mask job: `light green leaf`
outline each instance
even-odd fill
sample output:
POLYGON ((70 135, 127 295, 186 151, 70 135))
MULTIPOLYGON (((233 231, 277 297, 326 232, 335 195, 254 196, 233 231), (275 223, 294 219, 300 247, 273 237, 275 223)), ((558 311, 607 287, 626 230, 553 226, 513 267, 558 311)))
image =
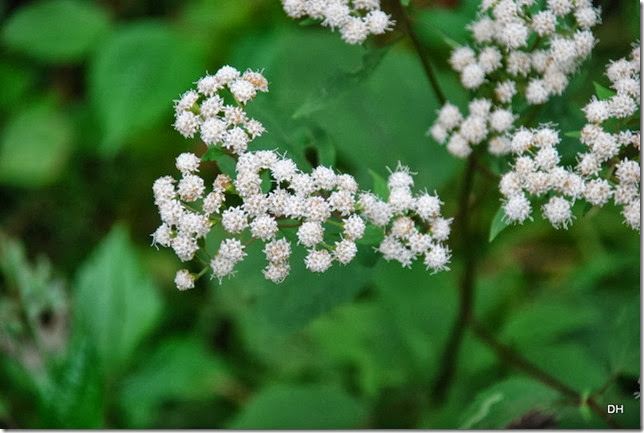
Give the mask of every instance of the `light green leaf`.
POLYGON ((225 155, 225 154, 220 148, 216 146, 212 146, 201 156, 201 160, 204 161, 216 161, 220 159, 221 157, 225 155))
POLYGON ((13 185, 27 187, 39 187, 53 182, 63 173, 72 142, 73 135, 72 126, 65 112, 59 109, 50 103, 39 103, 20 112, 9 121, 2 135, 0 145, 0 182, 13 185))
POLYGON ((141 340, 150 332, 160 318, 161 306, 158 289, 141 267, 132 245, 124 228, 116 226, 94 251, 79 270, 74 287, 74 333, 82 335, 87 335, 95 348, 99 361, 110 375, 125 365, 141 340))
POLYGON ((580 135, 580 131, 570 131, 563 134, 567 137, 574 138, 580 138, 581 134, 580 135))
POLYGON ((117 32, 113 32, 91 60, 89 77, 90 95, 93 104, 97 111, 103 134, 103 140, 97 149, 104 155, 112 155, 117 152, 128 137, 146 128, 151 128, 165 116, 169 116, 172 110, 172 100, 191 87, 192 83, 203 73, 200 56, 165 24, 158 22, 139 22, 122 28, 117 32))
POLYGON ((609 99, 617 93, 613 90, 607 88, 594 81, 593 82, 593 83, 597 97, 601 100, 605 100, 609 99))
POLYGON ((410 0, 400 0, 401 5, 405 6, 405 7, 409 6, 410 2, 410 0))
POLYGON ((147 357, 141 368, 123 382, 119 401, 131 427, 138 428, 150 427, 152 423, 158 419, 158 414, 163 405, 174 400, 206 400, 211 399, 225 379, 225 368, 221 361, 208 352, 204 344, 196 338, 187 336, 179 338, 172 338, 165 341, 151 354, 147 357))
POLYGON ((489 236, 488 239, 491 243, 498 235, 500 233, 510 225, 504 220, 505 212, 503 206, 500 206, 497 210, 490 226, 489 236))
POLYGON ((478 394, 470 406, 464 411, 459 429, 499 429, 504 427, 509 423, 527 412, 534 409, 547 410, 549 406, 557 397, 557 393, 544 385, 527 379, 517 378, 512 378, 496 384, 478 394))
POLYGON ((364 421, 367 413, 363 404, 341 391, 318 385, 274 385, 263 390, 243 408, 230 427, 235 429, 344 429, 359 428, 364 421))
POLYGON ((81 59, 93 48, 109 27, 109 20, 107 14, 97 3, 75 0, 46 0, 32 3, 27 6, 20 8, 6 22, 2 31, 2 42, 12 49, 47 62, 58 63, 77 61, 81 59))
POLYGON ((231 156, 227 155, 222 155, 217 161, 217 165, 220 170, 234 179, 236 176, 236 161, 231 156))

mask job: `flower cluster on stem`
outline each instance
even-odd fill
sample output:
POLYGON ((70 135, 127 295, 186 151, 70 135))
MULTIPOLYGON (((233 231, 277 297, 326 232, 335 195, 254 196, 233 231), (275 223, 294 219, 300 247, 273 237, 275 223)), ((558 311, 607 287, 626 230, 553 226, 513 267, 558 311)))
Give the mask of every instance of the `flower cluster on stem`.
POLYGON ((501 194, 505 197, 503 207, 508 222, 522 223, 531 217, 532 207, 529 197, 549 196, 548 200, 542 207, 543 216, 556 228, 566 228, 573 222, 572 206, 576 200, 583 200, 593 206, 602 207, 612 199, 615 204, 622 207, 621 212, 626 224, 636 230, 640 230, 640 165, 639 161, 640 131, 628 128, 639 128, 640 92, 640 47, 636 45, 630 56, 607 64, 606 73, 615 94, 606 99, 600 99, 596 96, 582 109, 588 122, 580 132, 580 140, 585 148, 577 154, 577 165, 573 168, 560 166, 560 155, 557 146, 560 140, 557 132, 547 126, 532 130, 520 129, 511 138, 511 148, 515 156, 512 170, 503 175, 500 184, 501 194))
POLYGON ((380 0, 282 0, 282 6, 288 16, 295 19, 305 18, 320 20, 322 25, 333 30, 338 29, 343 40, 349 44, 362 44, 370 34, 378 35, 393 29, 395 23, 388 14, 380 10, 380 0))
POLYGON ((465 117, 456 106, 448 102, 442 107, 435 123, 427 131, 439 144, 447 143, 447 151, 460 158, 467 158, 473 147, 486 141, 490 154, 503 155, 511 152, 510 144, 505 134, 514 130, 514 122, 517 117, 516 108, 523 100, 529 105, 543 104, 554 95, 561 95, 568 85, 569 78, 590 54, 597 41, 590 29, 600 21, 600 10, 592 6, 591 0, 548 0, 543 11, 535 0, 483 0, 480 6, 479 17, 468 26, 472 36, 472 45, 459 47, 453 50, 449 62, 453 69, 459 73, 463 87, 474 92, 476 96, 468 108, 469 114, 465 117))
MULTIPOLYGON (((182 153, 176 159, 176 167, 182 175, 179 181, 170 176, 160 177, 153 185, 154 197, 162 222, 153 235, 153 244, 172 248, 182 262, 191 261, 196 257, 207 263, 212 275, 219 280, 234 273, 235 267, 248 254, 244 251, 251 241, 262 241, 267 264, 263 271, 265 278, 276 283, 283 281, 290 272, 289 260, 293 246, 284 234, 284 230, 296 228, 297 244, 307 249, 305 267, 312 272, 326 272, 335 262, 344 265, 353 260, 357 253, 358 243, 370 225, 383 234, 383 240, 376 249, 388 260, 396 260, 407 267, 420 256, 427 268, 436 271, 448 269, 451 253, 445 243, 449 238, 451 220, 441 217, 441 202, 436 194, 412 194, 413 176, 409 169, 400 165, 390 173, 387 184, 386 200, 370 192, 362 190, 351 175, 338 173, 330 167, 320 166, 307 173, 298 168, 293 160, 272 150, 248 151, 248 143, 265 131, 261 123, 248 117, 244 105, 253 99, 258 91, 268 91, 267 81, 261 73, 249 71, 243 74, 229 66, 224 66, 214 75, 204 77, 197 82, 197 90, 188 91, 176 102, 175 129, 188 138, 200 132, 202 140, 210 147, 216 147, 236 160, 234 176, 218 173, 210 188, 198 172, 203 161, 193 153, 182 153), (214 226, 221 226, 228 237, 222 241, 215 255, 210 257, 204 247, 206 238, 214 226), (231 94, 237 105, 225 105, 224 88, 231 94)), ((194 287, 195 275, 183 268, 177 274, 175 282, 180 291, 194 287)))

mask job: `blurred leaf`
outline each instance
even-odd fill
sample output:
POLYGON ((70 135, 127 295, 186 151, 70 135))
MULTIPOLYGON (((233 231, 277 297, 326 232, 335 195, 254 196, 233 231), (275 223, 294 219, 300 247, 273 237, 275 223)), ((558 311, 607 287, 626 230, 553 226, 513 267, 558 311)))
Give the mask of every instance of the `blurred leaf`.
POLYGON ((593 83, 595 90, 597 96, 599 100, 605 100, 609 99, 617 93, 613 90, 607 88, 594 81, 593 82, 593 83))
POLYGON ((436 45, 438 41, 447 44, 452 49, 464 44, 469 40, 469 32, 468 27, 471 21, 475 18, 477 11, 479 2, 475 0, 466 0, 459 3, 458 9, 435 7, 426 9, 421 12, 418 17, 418 28, 431 45, 436 45))
POLYGON ((386 201, 388 199, 389 191, 386 180, 376 172, 372 169, 368 169, 368 171, 371 176, 373 180, 373 187, 372 192, 377 195, 381 199, 386 201))
POLYGON ((316 320, 307 328, 327 362, 335 369, 342 368, 352 371, 351 384, 355 383, 363 394, 376 397, 382 390, 399 387, 405 384, 407 380, 418 380, 418 377, 410 378, 413 373, 413 363, 405 337, 408 329, 401 328, 383 303, 376 300, 371 302, 354 303, 342 305, 331 313, 316 320))
POLYGON ((574 138, 580 138, 581 136, 580 131, 570 131, 563 134, 567 137, 574 138))
POLYGON ((131 428, 141 428, 150 427, 157 418, 165 403, 174 400, 211 400, 224 379, 225 368, 219 360, 212 356, 200 340, 189 335, 166 339, 153 353, 145 357, 140 369, 124 380, 119 399, 122 409, 129 421, 127 425, 131 428))
POLYGON ((78 336, 72 345, 65 359, 52 370, 52 379, 43 390, 43 398, 45 410, 44 420, 48 428, 85 429, 102 428, 104 424, 104 391, 102 374, 97 361, 93 343, 90 336, 78 336))
POLYGON ((161 303, 156 286, 140 266, 134 250, 123 227, 116 226, 93 252, 78 272, 74 289, 75 298, 74 307, 74 333, 78 335, 87 335, 94 346, 101 365, 109 376, 124 366, 139 343, 160 319, 161 303))
POLYGON ((91 61, 89 78, 90 96, 99 116, 104 135, 103 142, 99 144, 98 149, 101 154, 110 156, 117 152, 129 136, 152 126, 171 112, 172 102, 180 94, 190 88, 192 83, 203 73, 199 55, 163 22, 139 22, 121 28, 113 33, 97 52, 91 61))
POLYGON ((273 385, 262 390, 247 404, 229 427, 235 429, 333 429, 344 429, 359 428, 366 417, 367 411, 363 404, 341 391, 326 387, 322 385, 273 385))
POLYGON ((635 376, 640 376, 640 346, 641 342, 640 335, 640 327, 636 325, 640 323, 640 308, 635 302, 625 306, 614 316, 614 320, 610 326, 611 330, 609 337, 607 351, 611 365, 612 370, 618 372, 635 376))
POLYGON ((518 378, 512 378, 496 384, 478 394, 473 402, 464 412, 459 429, 499 429, 533 409, 547 409, 552 401, 557 398, 558 394, 546 386, 528 379, 518 378))
MULTIPOLYGON (((291 331, 305 325, 315 318, 327 312, 340 304, 351 301, 363 289, 364 285, 369 279, 369 275, 362 266, 356 263, 352 263, 351 270, 339 265, 334 266, 323 275, 313 274, 304 268, 303 260, 297 260, 298 256, 302 259, 302 251, 295 251, 293 257, 291 274, 284 282, 276 286, 264 284, 258 295, 256 302, 252 309, 252 313, 265 324, 283 332, 291 331)), ((260 274, 261 265, 252 270, 260 274)))
POLYGON ((522 355, 543 370, 579 392, 597 390, 609 376, 609 372, 583 345, 572 343, 563 343, 538 346, 524 349, 522 355))
POLYGON ((15 50, 47 62, 62 63, 80 60, 92 49, 107 30, 109 23, 108 17, 104 10, 95 3, 91 2, 75 0, 41 0, 20 8, 6 22, 2 31, 2 39, 4 44, 15 50))
POLYGON ((521 347, 552 343, 557 341, 566 335, 570 335, 581 329, 592 327, 600 318, 597 311, 585 305, 556 304, 534 303, 527 308, 519 311, 508 320, 501 335, 511 344, 521 347))
POLYGON ((402 0, 400 1, 402 5, 406 7, 409 6, 410 2, 410 0, 402 0))
POLYGON ((491 242, 495 239, 497 235, 510 225, 505 221, 504 222, 505 212, 503 206, 500 206, 494 216, 490 226, 488 241, 491 242))
POLYGON ((361 83, 370 76, 380 64, 392 45, 388 45, 382 48, 372 49, 363 55, 362 60, 362 65, 353 71, 347 72, 339 72, 328 78, 324 84, 316 89, 294 113, 292 117, 296 119, 309 116, 326 107, 329 101, 337 98, 348 89, 361 83))
POLYGON ((23 187, 39 187, 54 182, 63 172, 71 144, 73 135, 72 126, 65 112, 57 108, 54 104, 46 102, 40 102, 18 113, 11 119, 3 132, 0 144, 0 182, 23 187))
POLYGON ((0 232, 0 270, 8 291, 6 299, 1 300, 7 302, 0 304, 3 313, 7 314, 0 323, 0 329, 7 332, 6 338, 13 333, 7 328, 23 325, 13 323, 9 319, 9 310, 21 311, 20 318, 24 317, 29 323, 25 324, 38 335, 30 336, 39 340, 28 342, 24 335, 19 335, 19 340, 15 342, 25 344, 41 344, 40 325, 41 314, 46 314, 50 316, 52 321, 64 313, 67 307, 67 300, 63 287, 63 282, 54 277, 52 267, 48 260, 40 257, 33 266, 29 262, 22 244, 7 237, 0 232))
POLYGON ((35 82, 35 74, 33 69, 21 64, 15 63, 5 59, 0 59, 0 83, 10 83, 10 85, 0 85, 0 108, 15 111, 20 105, 20 103, 27 99, 26 95, 35 82))

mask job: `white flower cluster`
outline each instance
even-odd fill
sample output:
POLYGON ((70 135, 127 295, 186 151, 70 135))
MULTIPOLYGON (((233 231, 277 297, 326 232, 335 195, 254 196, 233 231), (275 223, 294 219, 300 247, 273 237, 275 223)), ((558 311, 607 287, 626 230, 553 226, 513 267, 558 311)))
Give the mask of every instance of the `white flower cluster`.
POLYGON ((265 132, 263 125, 257 120, 248 118, 242 106, 226 104, 219 92, 226 88, 238 104, 244 105, 253 99, 258 92, 268 92, 268 81, 261 73, 248 70, 243 73, 230 66, 223 66, 216 74, 203 77, 197 83, 197 91, 191 90, 183 94, 180 99, 175 101, 175 129, 187 138, 193 138, 198 132, 203 142, 212 147, 217 144, 235 154, 240 154, 245 152, 250 141, 265 132))
POLYGON ((526 193, 537 197, 551 194, 548 202, 542 206, 543 215, 555 227, 567 228, 573 218, 571 208, 575 201, 581 199, 592 205, 601 207, 612 199, 615 204, 622 207, 622 214, 628 226, 640 230, 640 166, 639 161, 640 131, 621 130, 611 133, 604 129, 612 120, 619 120, 634 127, 639 125, 640 93, 640 47, 636 46, 629 59, 622 59, 609 63, 606 73, 616 94, 605 101, 594 97, 583 110, 589 123, 584 126, 580 134, 580 142, 586 146, 586 150, 577 154, 577 164, 574 170, 560 166, 560 156, 556 146, 560 141, 557 132, 547 127, 535 130, 519 129, 512 138, 510 145, 512 152, 516 154, 513 169, 502 177, 499 189, 504 197, 504 211, 508 221, 521 223, 531 217, 532 207, 526 193))
POLYGON ((512 103, 515 95, 520 95, 530 105, 544 104, 552 95, 561 95, 568 85, 569 77, 590 54, 597 40, 590 29, 600 21, 600 11, 592 6, 592 0, 547 0, 545 10, 538 10, 538 3, 533 0, 484 0, 481 5, 479 18, 469 25, 474 46, 462 46, 452 52, 449 62, 453 69, 460 73, 462 86, 484 95, 493 94, 493 99, 476 99, 470 104, 468 117, 464 118, 455 106, 448 103, 441 109, 437 120, 427 132, 440 144, 447 142, 448 151, 458 157, 463 158, 470 154, 472 146, 487 140, 490 153, 501 156, 510 152, 509 144, 503 133, 513 129, 512 103))
MULTIPOLYGON (((182 262, 194 259, 212 227, 219 224, 230 236, 222 242, 216 254, 209 258, 212 275, 220 280, 234 273, 234 267, 246 257, 245 248, 249 243, 257 240, 265 242, 263 251, 269 264, 263 271, 265 278, 279 284, 290 272, 291 244, 280 231, 280 225, 297 228, 297 243, 308 249, 304 264, 311 272, 325 272, 334 262, 345 264, 351 262, 357 253, 357 243, 364 235, 367 224, 380 228, 385 238, 377 249, 388 260, 394 259, 409 267, 416 257, 423 256, 426 267, 435 271, 448 269, 451 251, 443 244, 449 238, 451 219, 441 218, 441 201, 437 196, 428 194, 412 195, 413 179, 408 168, 400 166, 390 174, 388 182, 388 198, 385 202, 371 192, 362 192, 352 175, 336 173, 332 168, 319 166, 309 174, 300 170, 294 161, 273 151, 247 151, 247 143, 255 137, 251 134, 243 147, 229 146, 225 138, 207 143, 229 150, 236 161, 234 179, 225 174, 218 174, 208 192, 205 180, 198 176, 201 160, 193 153, 183 153, 176 158, 176 166, 183 176, 178 181, 167 175, 154 182, 153 191, 162 222, 153 235, 153 244, 172 248, 182 262), (232 200, 226 200, 234 195, 239 196, 232 200), (262 181, 268 177, 271 184, 262 181)), ((195 276, 183 268, 176 275, 175 283, 181 291, 194 287, 195 276)), ((179 110, 177 119, 185 113, 199 112, 201 117, 208 100, 198 106, 196 100, 179 110)), ((240 119, 247 119, 244 109, 237 106, 236 113, 240 119)), ((221 121, 217 111, 205 121, 201 118, 202 125, 212 119, 221 121)), ((221 85, 209 98, 220 98, 221 85)), ((197 82, 203 95, 202 84, 207 77, 197 82)), ((227 66, 221 69, 229 72, 232 68, 227 66)), ((185 95, 176 105, 182 105, 185 95)), ((220 71, 212 77, 221 77, 220 71)), ((232 94, 234 86, 229 84, 232 94)))
POLYGON ((339 29, 342 39, 349 44, 362 44, 370 34, 382 34, 392 29, 395 23, 390 16, 380 9, 380 0, 282 0, 283 9, 289 17, 297 19, 306 17, 317 20, 321 20, 321 24, 334 30, 339 29))

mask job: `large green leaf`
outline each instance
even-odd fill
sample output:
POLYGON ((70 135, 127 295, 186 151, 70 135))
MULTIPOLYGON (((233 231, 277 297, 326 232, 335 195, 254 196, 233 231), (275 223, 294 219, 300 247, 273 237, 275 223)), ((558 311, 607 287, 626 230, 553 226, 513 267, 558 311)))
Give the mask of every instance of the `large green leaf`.
POLYGON ((109 20, 107 14, 97 3, 77 0, 42 0, 21 8, 6 21, 2 33, 2 40, 4 44, 15 50, 45 61, 56 63, 61 63, 79 60, 93 48, 109 26, 109 20))
POLYGON ((58 109, 53 103, 41 102, 25 109, 10 119, 2 135, 0 145, 0 183, 26 187, 39 187, 54 181, 63 173, 73 137, 72 125, 65 112, 58 109))
POLYGON ((99 151, 106 155, 114 154, 128 137, 144 129, 153 127, 165 114, 167 118, 172 111, 172 101, 191 87, 193 82, 203 74, 202 63, 197 52, 166 25, 160 22, 139 22, 121 28, 112 34, 91 60, 89 82, 92 102, 97 111, 103 132, 103 141, 99 145, 99 151))
POLYGON ((463 413, 459 428, 466 429, 499 429, 528 412, 532 410, 538 410, 547 411, 551 402, 557 398, 557 393, 544 385, 528 379, 518 378, 512 378, 496 384, 478 394, 472 403, 463 413))
POLYGON ((137 371, 123 382, 119 401, 128 420, 128 426, 132 428, 143 428, 152 426, 164 404, 178 399, 183 400, 207 400, 212 398, 225 379, 225 368, 220 361, 207 351, 205 345, 196 338, 186 336, 167 339, 149 356, 137 371))
POLYGON ((274 385, 263 390, 248 403, 229 427, 236 429, 347 429, 360 427, 366 416, 366 410, 363 404, 341 391, 319 385, 274 385))
POLYGON ((161 305, 157 287, 141 267, 124 228, 116 226, 95 250, 79 270, 74 287, 74 334, 87 335, 95 348, 99 361, 109 375, 124 365, 139 343, 155 325, 160 317, 161 305))

